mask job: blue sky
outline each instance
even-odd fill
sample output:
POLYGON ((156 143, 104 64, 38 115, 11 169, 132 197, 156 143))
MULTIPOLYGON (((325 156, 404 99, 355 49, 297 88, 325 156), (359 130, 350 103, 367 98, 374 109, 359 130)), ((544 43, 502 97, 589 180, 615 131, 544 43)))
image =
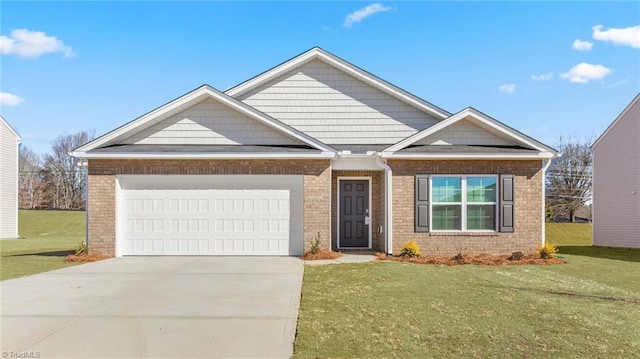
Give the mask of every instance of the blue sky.
POLYGON ((205 83, 223 91, 309 49, 316 45, 454 114, 469 105, 549 145, 556 145, 559 136, 598 136, 640 90, 640 2, 364 2, 2 2, 0 9, 0 114, 22 134, 24 144, 40 153, 48 153, 50 142, 59 135, 94 129, 99 136, 205 83))

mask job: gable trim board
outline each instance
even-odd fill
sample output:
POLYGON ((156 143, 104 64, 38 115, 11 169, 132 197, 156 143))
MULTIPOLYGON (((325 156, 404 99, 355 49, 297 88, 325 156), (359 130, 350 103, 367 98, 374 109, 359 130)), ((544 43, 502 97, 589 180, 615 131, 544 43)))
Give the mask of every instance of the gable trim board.
POLYGON ((420 109, 435 116, 444 119, 452 114, 414 95, 409 93, 382 79, 318 47, 315 47, 262 73, 224 92, 233 97, 237 97, 259 86, 315 59, 317 59, 354 77, 404 102, 420 109))
MULTIPOLYGON (((535 149, 541 153, 534 158, 553 158, 557 152, 552 148, 545 145, 521 133, 473 108, 469 107, 434 125, 387 148, 382 151, 387 157, 407 147, 428 136, 436 133, 462 120, 466 120, 488 126, 497 131, 525 146, 535 149)), ((418 157, 418 155, 408 156, 409 157, 418 157)), ((447 158, 450 156, 446 156, 442 158, 447 158)), ((429 155, 424 156, 429 158, 429 155)))
MULTIPOLYGON (((91 248, 112 255, 124 254, 118 246, 121 239, 115 224, 124 213, 119 210, 122 199, 117 190, 118 179, 133 175, 149 176, 149 183, 168 180, 187 183, 197 176, 207 179, 230 179, 217 184, 245 181, 247 190, 263 189, 260 182, 277 184, 276 175, 298 176, 302 184, 302 204, 297 207, 303 223, 301 246, 306 249, 319 232, 324 245, 339 244, 333 234, 332 222, 339 219, 339 193, 332 194, 333 187, 345 176, 376 179, 369 181, 370 201, 375 201, 376 228, 368 227, 377 238, 369 248, 394 254, 408 240, 415 236, 426 251, 445 253, 463 250, 500 252, 533 251, 543 239, 544 162, 557 155, 555 150, 470 107, 453 115, 414 96, 319 48, 314 48, 223 93, 206 84, 76 149, 73 156, 89 159, 89 236, 97 236, 91 248), (414 212, 415 174, 515 175, 515 220, 518 224, 513 233, 468 233, 415 232, 413 224, 414 212), (357 139, 350 135, 344 137, 349 144, 317 136, 327 126, 327 131, 343 131, 340 126, 332 128, 332 123, 349 124, 350 118, 342 115, 342 109, 354 107, 358 114, 377 108, 379 103, 364 101, 305 108, 303 103, 314 100, 315 88, 290 86, 291 91, 278 93, 281 97, 260 99, 267 105, 240 101, 241 96, 256 89, 268 91, 276 87, 281 75, 292 73, 314 60, 327 78, 337 78, 346 83, 358 80, 351 88, 339 82, 322 82, 330 92, 356 89, 364 93, 371 91, 416 114, 410 136, 403 134, 390 140, 376 125, 376 118, 364 116, 357 117, 369 131, 357 139), (268 111, 270 101, 286 101, 277 106, 299 106, 293 113, 313 113, 312 120, 330 118, 332 122, 313 123, 320 131, 302 130, 286 115, 268 111), (210 104, 202 107, 207 101, 215 101, 242 115, 238 116, 210 104), (278 132, 261 133, 262 125, 278 132), (184 131, 205 131, 197 134, 180 135, 184 131)), ((236 201, 221 187, 214 186, 204 195, 211 201, 236 201)), ((200 201, 200 197, 188 191, 200 188, 185 188, 177 200, 200 201)), ((233 238, 235 228, 229 221, 230 231, 216 230, 210 235, 233 238)), ((146 201, 167 200, 168 192, 133 200, 146 201)), ((254 191, 258 201, 277 199, 259 191, 254 191)), ((392 121, 400 121, 404 114, 386 112, 392 121)), ((249 218, 240 213, 233 221, 249 218)), ((190 250, 170 252, 190 254, 190 250)), ((207 248, 206 254, 219 254, 207 248)), ((280 250, 272 254, 288 254, 280 250)), ((173 240, 166 236, 157 239, 173 240)))
POLYGON ((617 123, 638 103, 640 103, 640 92, 635 97, 616 118, 605 130, 594 142, 591 147, 593 149, 600 143, 603 138, 605 138, 610 131, 615 125, 617 123))
POLYGON ((288 136, 296 139, 323 152, 336 152, 331 147, 301 132, 294 129, 275 119, 207 85, 204 85, 196 89, 116 129, 80 147, 73 151, 73 156, 78 157, 91 158, 95 156, 88 151, 111 144, 117 140, 125 137, 129 134, 141 129, 163 119, 162 117, 179 109, 184 109, 191 104, 197 103, 204 98, 211 98, 243 114, 288 136))
POLYGON ((21 137, 13 127, 8 123, 4 117, 0 116, 0 124, 4 125, 17 140, 19 142, 21 142, 21 137))

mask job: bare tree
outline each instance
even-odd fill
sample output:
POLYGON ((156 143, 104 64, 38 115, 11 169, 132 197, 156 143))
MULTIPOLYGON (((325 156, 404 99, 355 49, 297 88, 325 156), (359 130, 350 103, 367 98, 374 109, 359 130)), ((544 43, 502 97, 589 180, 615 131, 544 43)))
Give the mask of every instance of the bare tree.
POLYGON ((36 153, 26 146, 21 145, 19 151, 19 208, 30 209, 39 208, 43 206, 43 199, 44 185, 41 174, 42 168, 42 163, 41 156, 36 153))
POLYGON ((58 136, 53 142, 51 150, 51 154, 45 156, 44 165, 42 176, 47 188, 47 201, 50 208, 67 209, 84 209, 85 205, 83 195, 85 183, 85 172, 76 166, 76 159, 69 155, 72 150, 89 141, 93 138, 93 133, 83 131, 75 134, 58 136))
POLYGON ((562 153, 561 157, 553 159, 551 165, 548 170, 546 180, 548 195, 551 204, 556 214, 565 215, 569 217, 571 222, 575 222, 575 212, 591 199, 592 177, 592 152, 590 146, 591 141, 587 140, 583 140, 573 137, 569 137, 566 141, 561 137, 559 140, 558 150, 562 153))

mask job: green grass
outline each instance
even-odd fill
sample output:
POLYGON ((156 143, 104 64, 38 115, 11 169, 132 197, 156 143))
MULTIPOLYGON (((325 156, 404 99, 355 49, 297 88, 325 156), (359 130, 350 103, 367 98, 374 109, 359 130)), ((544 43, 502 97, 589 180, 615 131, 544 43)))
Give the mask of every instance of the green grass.
POLYGON ((348 358, 366 357, 429 358, 518 357, 523 358, 564 357, 636 357, 640 355, 640 286, 637 280, 640 264, 636 260, 640 255, 636 249, 629 261, 600 259, 567 254, 569 264, 552 266, 464 266, 446 267, 396 263, 374 263, 355 265, 331 265, 305 268, 303 292, 295 349, 295 358, 335 357, 348 358))
POLYGON ((640 250, 589 246, 591 225, 553 224, 547 233, 550 242, 560 246, 560 253, 567 260, 568 264, 547 266, 434 266, 392 262, 319 266, 306 266, 294 353, 294 358, 395 358, 559 358, 640 357, 640 283, 637 279, 640 271, 640 250))
POLYGON ((19 232, 21 239, 5 239, 0 241, 0 280, 14 278, 61 268, 72 264, 63 262, 64 256, 74 251, 85 238, 85 212, 69 211, 48 211, 20 210, 19 215, 19 232))
POLYGON ((592 246, 592 227, 591 223, 546 223, 546 238, 547 242, 555 246, 563 246, 567 245, 574 246, 592 246))

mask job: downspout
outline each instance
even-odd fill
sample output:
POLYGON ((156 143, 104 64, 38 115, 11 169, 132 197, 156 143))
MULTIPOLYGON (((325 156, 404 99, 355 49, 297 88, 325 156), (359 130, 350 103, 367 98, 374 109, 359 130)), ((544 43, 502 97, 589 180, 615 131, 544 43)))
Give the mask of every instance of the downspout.
POLYGON ((393 227, 392 204, 392 169, 384 162, 380 159, 381 153, 379 152, 377 153, 376 162, 377 166, 385 170, 385 199, 384 203, 385 207, 385 219, 386 253, 389 254, 393 254, 393 227))
POLYGON ((542 178, 542 205, 543 203, 542 210, 542 230, 541 245, 545 246, 546 240, 546 172, 550 165, 551 165, 552 159, 548 159, 547 161, 543 161, 542 178))

